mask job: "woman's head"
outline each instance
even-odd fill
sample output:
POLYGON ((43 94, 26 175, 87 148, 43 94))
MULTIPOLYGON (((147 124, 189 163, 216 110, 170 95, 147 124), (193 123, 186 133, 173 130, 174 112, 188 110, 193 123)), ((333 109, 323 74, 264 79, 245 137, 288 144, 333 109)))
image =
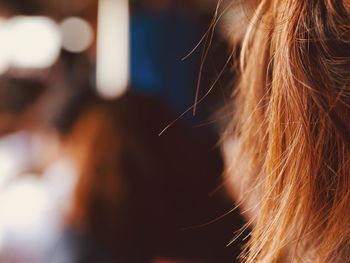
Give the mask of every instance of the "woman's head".
POLYGON ((340 0, 262 0, 257 3, 241 46, 240 75, 239 85, 235 92, 235 116, 227 133, 228 137, 235 140, 235 154, 228 157, 229 171, 240 185, 241 191, 237 196, 244 204, 245 198, 256 201, 250 203, 248 209, 256 210, 252 219, 254 225, 249 244, 244 254, 246 262, 279 262, 283 261, 304 262, 346 262, 350 254, 350 131, 349 121, 350 117, 350 25, 349 2, 340 0))

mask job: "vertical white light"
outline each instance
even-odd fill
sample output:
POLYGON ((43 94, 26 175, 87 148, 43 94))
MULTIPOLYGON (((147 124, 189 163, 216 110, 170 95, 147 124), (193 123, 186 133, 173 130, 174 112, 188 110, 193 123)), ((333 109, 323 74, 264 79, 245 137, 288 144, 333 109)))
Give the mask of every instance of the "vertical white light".
POLYGON ((115 98, 121 96, 127 89, 129 78, 129 7, 128 0, 99 0, 98 21, 97 44, 97 63, 96 82, 98 91, 101 96, 107 98, 115 98))

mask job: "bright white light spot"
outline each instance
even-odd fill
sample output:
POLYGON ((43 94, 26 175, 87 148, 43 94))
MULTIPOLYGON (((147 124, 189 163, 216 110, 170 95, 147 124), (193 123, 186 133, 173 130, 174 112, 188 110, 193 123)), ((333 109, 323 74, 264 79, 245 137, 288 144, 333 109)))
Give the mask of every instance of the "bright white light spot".
POLYGON ((82 52, 86 50, 91 46, 93 39, 93 32, 92 28, 88 22, 80 18, 76 17, 72 17, 66 19, 62 22, 60 26, 62 38, 62 44, 64 49, 71 52, 76 53, 82 52))
POLYGON ((42 186, 38 183, 38 179, 34 176, 28 176, 20 180, 15 183, 0 194, 0 211, 1 215, 0 220, 0 228, 13 227, 24 228, 36 223, 44 211, 48 209, 48 194, 42 186))
POLYGON ((5 152, 0 149, 0 187, 4 187, 3 186, 8 180, 12 178, 16 170, 16 165, 19 165, 16 163, 15 156, 11 156, 11 155, 5 152))
POLYGON ((120 96, 127 90, 129 75, 129 9, 128 0, 99 0, 98 23, 97 52, 97 88, 100 95, 106 98, 115 98, 120 96))
POLYGON ((44 17, 32 17, 18 16, 20 17, 15 17, 8 22, 9 38, 11 45, 11 58, 13 66, 24 68, 45 68, 51 66, 57 59, 59 55, 61 47, 61 39, 58 27, 51 19, 44 17))
POLYGON ((8 135, 0 137, 0 195, 2 189, 6 188, 6 184, 12 180, 22 171, 28 167, 30 161, 29 146, 28 148, 30 135, 25 132, 19 132, 8 135))
POLYGON ((6 20, 2 18, 0 18, 0 74, 2 74, 6 72, 8 70, 10 61, 10 54, 8 34, 8 30, 6 22, 6 20))

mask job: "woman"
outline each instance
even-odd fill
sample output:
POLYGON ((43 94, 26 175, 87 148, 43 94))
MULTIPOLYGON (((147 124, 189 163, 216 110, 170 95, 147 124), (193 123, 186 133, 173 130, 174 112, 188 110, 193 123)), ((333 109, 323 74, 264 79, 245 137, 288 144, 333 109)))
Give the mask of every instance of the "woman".
POLYGON ((235 115, 226 135, 227 162, 227 173, 234 183, 235 197, 249 221, 252 230, 249 243, 242 256, 244 262, 350 262, 350 133, 349 128, 350 106, 350 0, 263 0, 249 2, 253 8, 251 19, 241 45, 240 80, 236 90, 234 107, 235 115))

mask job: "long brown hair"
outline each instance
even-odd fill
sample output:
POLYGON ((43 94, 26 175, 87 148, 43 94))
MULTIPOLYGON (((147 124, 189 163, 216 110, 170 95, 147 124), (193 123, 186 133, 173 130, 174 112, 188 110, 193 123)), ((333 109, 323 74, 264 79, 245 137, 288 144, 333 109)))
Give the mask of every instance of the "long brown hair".
POLYGON ((242 43, 239 84, 235 92, 234 108, 235 116, 226 134, 227 138, 234 141, 235 153, 228 157, 228 172, 239 186, 238 200, 249 205, 248 210, 254 210, 250 240, 242 256, 244 262, 350 262, 350 155, 349 148, 350 136, 348 123, 350 115, 350 25, 349 2, 345 0, 262 0, 257 3, 242 43))

